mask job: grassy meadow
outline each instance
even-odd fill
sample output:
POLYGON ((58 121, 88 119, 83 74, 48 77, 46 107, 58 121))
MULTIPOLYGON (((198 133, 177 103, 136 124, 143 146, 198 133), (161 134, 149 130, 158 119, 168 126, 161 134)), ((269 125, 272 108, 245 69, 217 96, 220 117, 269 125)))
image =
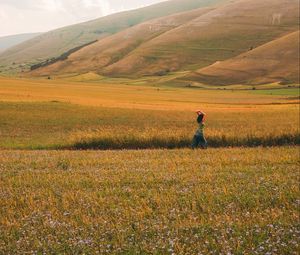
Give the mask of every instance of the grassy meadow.
POLYGON ((252 148, 210 149, 204 151, 179 150, 105 151, 0 151, 0 254, 299 254, 299 156, 299 147, 252 148))
MULTIPOLYGON (((188 147, 197 126, 194 113, 186 111, 126 109, 81 106, 56 102, 35 102, 31 103, 17 102, 0 102, 0 131, 1 129, 0 147, 6 149, 60 149, 64 148, 87 149, 133 149, 156 148, 177 148, 188 147)), ((298 107, 293 105, 283 106, 269 106, 263 111, 257 108, 241 109, 237 108, 229 109, 223 109, 224 112, 219 112, 213 109, 207 111, 208 117, 206 125, 206 135, 211 147, 274 145, 291 145, 300 143, 298 111, 298 107)))
POLYGON ((80 82, 61 80, 35 80, 0 78, 0 254, 201 254, 296 254, 300 253, 299 198, 299 89, 237 90, 211 90, 196 88, 174 88, 167 86, 122 85, 115 83, 80 82), (197 125, 194 111, 200 107, 207 113, 206 134, 210 146, 207 150, 192 150, 188 148, 197 125))
POLYGON ((300 143, 299 120, 299 89, 282 89, 282 94, 265 95, 256 91, 216 90, 207 90, 191 88, 179 88, 109 84, 66 82, 58 80, 48 81, 36 80, 32 81, 3 79, 0 85, 0 149, 59 149, 63 148, 78 149, 134 149, 157 148, 179 148, 188 147, 197 126, 194 111, 200 107, 207 113, 206 134, 211 147, 291 145, 300 143))

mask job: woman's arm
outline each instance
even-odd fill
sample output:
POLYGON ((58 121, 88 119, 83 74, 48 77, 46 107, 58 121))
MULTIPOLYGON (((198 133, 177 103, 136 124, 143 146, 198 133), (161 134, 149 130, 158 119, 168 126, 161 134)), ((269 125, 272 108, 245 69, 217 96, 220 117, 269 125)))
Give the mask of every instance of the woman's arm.
POLYGON ((203 116, 207 115, 203 112, 204 111, 198 110, 195 112, 199 115, 205 115, 203 116))

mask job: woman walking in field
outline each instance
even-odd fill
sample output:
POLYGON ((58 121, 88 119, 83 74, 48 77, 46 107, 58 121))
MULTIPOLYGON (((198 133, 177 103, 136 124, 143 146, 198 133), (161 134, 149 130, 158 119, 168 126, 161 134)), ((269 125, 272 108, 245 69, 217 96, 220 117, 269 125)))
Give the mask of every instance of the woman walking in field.
POLYGON ((198 125, 199 125, 197 130, 193 138, 192 145, 192 149, 198 148, 199 146, 203 149, 207 149, 207 142, 204 136, 204 127, 205 127, 204 123, 206 114, 203 112, 199 110, 195 113, 197 113, 197 121, 198 125))

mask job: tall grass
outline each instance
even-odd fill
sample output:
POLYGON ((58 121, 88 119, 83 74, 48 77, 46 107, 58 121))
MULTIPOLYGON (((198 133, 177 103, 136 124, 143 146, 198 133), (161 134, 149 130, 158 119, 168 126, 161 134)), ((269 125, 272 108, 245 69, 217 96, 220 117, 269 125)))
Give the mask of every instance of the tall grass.
MULTIPOLYGON (((126 109, 116 109, 96 107, 85 107, 68 104, 56 103, 0 103, 0 149, 16 149, 113 149, 180 148, 189 147, 197 126, 194 113, 185 111, 169 111, 126 109)), ((253 108, 224 106, 222 110, 212 108, 207 110, 208 116, 205 131, 206 136, 210 147, 221 147, 299 145, 299 126, 298 107, 294 105, 283 106, 257 107, 253 108)))
MULTIPOLYGON (((146 136, 134 135, 114 136, 110 135, 110 136, 95 137, 85 138, 81 138, 66 146, 60 148, 69 149, 83 150, 92 149, 111 150, 130 149, 164 149, 187 148, 191 147, 192 137, 186 136, 175 137, 169 136, 146 136)), ((262 137, 250 136, 241 137, 219 136, 208 136, 207 138, 209 147, 217 148, 220 147, 246 147, 271 146, 300 145, 300 133, 296 134, 285 134, 274 136, 275 135, 270 135, 262 137)))

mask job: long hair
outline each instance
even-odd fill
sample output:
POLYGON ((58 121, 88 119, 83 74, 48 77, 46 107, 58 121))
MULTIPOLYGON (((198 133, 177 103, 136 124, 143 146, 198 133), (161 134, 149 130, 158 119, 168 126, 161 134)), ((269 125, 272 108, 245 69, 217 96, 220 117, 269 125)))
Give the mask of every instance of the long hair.
POLYGON ((198 115, 197 119, 197 123, 200 123, 198 124, 202 123, 203 119, 204 119, 204 115, 203 114, 199 114, 201 115, 198 115))

